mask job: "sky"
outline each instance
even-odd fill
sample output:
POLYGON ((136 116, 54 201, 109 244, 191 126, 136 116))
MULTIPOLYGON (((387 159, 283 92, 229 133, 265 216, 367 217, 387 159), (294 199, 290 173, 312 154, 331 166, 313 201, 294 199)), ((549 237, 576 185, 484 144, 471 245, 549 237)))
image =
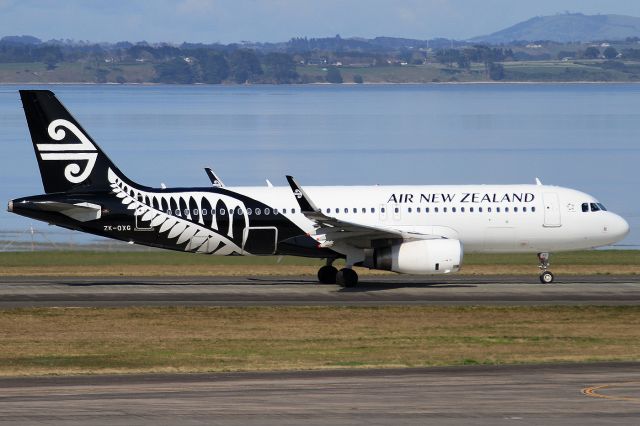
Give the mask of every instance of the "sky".
POLYGON ((55 39, 87 40, 94 42, 139 41, 179 43, 183 42, 226 43, 246 41, 285 41, 297 36, 324 37, 339 34, 343 37, 365 37, 388 36, 427 39, 439 37, 465 39, 494 32, 535 16, 551 15, 568 11, 589 14, 622 14, 640 17, 640 0, 537 0, 533 2, 521 0, 107 0, 0 0, 0 35, 32 35, 44 40, 55 39))

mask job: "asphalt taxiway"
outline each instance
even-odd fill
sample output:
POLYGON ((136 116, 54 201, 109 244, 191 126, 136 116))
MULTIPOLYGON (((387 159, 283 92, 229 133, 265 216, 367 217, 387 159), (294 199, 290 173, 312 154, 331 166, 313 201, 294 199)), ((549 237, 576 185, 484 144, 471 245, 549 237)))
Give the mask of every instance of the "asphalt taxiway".
POLYGON ((640 416, 640 363, 528 366, 481 366, 392 370, 359 370, 312 372, 96 376, 0 379, 0 424, 85 425, 109 424, 114 425, 269 425, 364 424, 368 425, 449 424, 499 425, 506 424, 585 425, 636 425, 640 416))
POLYGON ((253 306, 286 305, 354 305, 371 306, 394 305, 577 305, 581 304, 614 305, 635 305, 640 303, 640 276, 629 275, 573 276, 559 277, 555 283, 548 285, 540 284, 536 276, 470 276, 459 275, 443 277, 420 277, 402 276, 364 277, 356 288, 349 288, 319 284, 311 277, 156 277, 142 278, 0 277, 0 308, 55 306, 67 307, 148 306, 180 305, 185 306, 253 306))

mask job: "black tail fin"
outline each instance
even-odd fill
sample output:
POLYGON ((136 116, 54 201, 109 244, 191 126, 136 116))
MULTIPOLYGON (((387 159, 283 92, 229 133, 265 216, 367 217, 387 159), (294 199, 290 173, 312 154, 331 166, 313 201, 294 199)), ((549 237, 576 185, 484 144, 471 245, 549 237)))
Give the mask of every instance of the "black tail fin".
POLYGON ((123 176, 110 160, 101 150, 56 97, 53 92, 46 90, 20 90, 20 95, 38 162, 44 187, 46 193, 77 191, 96 191, 109 190, 108 172, 110 168, 119 175, 123 176))

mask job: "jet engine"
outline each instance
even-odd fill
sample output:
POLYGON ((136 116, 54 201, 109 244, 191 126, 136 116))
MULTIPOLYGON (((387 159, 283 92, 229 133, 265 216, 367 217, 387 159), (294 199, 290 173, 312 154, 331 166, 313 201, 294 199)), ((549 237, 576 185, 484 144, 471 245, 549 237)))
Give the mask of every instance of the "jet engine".
POLYGON ((463 251, 461 241, 454 239, 432 239, 428 240, 418 240, 398 243, 388 246, 370 249, 365 249, 365 257, 363 265, 371 269, 387 270, 407 274, 434 274, 456 272, 460 269, 463 257, 463 251))

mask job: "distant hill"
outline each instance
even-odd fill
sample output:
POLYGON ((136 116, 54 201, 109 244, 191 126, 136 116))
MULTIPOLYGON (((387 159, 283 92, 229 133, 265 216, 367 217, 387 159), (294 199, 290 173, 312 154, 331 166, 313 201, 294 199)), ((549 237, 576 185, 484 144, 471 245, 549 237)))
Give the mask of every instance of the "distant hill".
POLYGON ((640 36, 640 18, 622 15, 586 15, 578 13, 572 14, 567 13, 549 16, 535 17, 502 30, 485 36, 475 37, 469 41, 498 44, 516 41, 528 41, 547 40, 560 42, 606 40, 622 40, 628 37, 635 37, 640 36))
POLYGON ((41 39, 28 35, 24 35, 20 36, 5 36, 0 39, 0 44, 5 44, 26 45, 38 45, 42 43, 41 39))

